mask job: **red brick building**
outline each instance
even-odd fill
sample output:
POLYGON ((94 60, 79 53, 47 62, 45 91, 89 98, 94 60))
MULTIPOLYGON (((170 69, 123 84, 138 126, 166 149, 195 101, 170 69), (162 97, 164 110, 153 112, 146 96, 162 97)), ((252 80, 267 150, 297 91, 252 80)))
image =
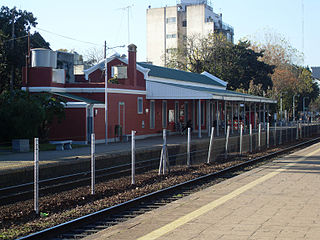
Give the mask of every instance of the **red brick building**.
POLYGON ((54 123, 50 133, 50 140, 62 140, 69 139, 81 143, 88 143, 91 133, 95 133, 97 142, 104 142, 107 133, 109 141, 119 140, 122 136, 131 134, 131 130, 135 130, 138 138, 161 135, 163 127, 175 133, 177 123, 187 124, 188 120, 192 123, 193 130, 198 132, 200 138, 202 132, 209 133, 212 126, 216 128, 218 134, 225 132, 226 126, 230 124, 232 131, 237 130, 237 123, 249 121, 256 127, 258 122, 267 122, 266 115, 268 104, 276 102, 266 98, 243 94, 226 90, 227 83, 208 73, 198 74, 156 66, 145 63, 136 63, 136 46, 132 44, 128 46, 128 57, 114 55, 102 61, 96 65, 84 71, 83 75, 72 75, 69 69, 57 69, 56 62, 66 66, 70 63, 57 60, 53 51, 41 49, 33 50, 33 63, 24 76, 24 89, 33 92, 47 92, 63 97, 67 100, 66 109, 66 119, 61 123, 54 123), (108 79, 107 89, 104 80, 108 79), (107 104, 107 112, 105 106, 105 100, 107 104), (104 122, 107 115, 108 122, 104 122))

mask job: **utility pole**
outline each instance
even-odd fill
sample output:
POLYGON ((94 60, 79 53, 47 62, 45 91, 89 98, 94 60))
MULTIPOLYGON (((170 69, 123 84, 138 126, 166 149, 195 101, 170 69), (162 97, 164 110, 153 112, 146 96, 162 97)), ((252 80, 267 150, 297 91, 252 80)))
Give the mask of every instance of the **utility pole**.
MULTIPOLYGON (((14 24, 15 20, 15 7, 12 11, 12 41, 11 45, 12 55, 13 55, 14 47, 14 42, 15 28, 14 24)), ((13 93, 14 79, 15 75, 14 73, 14 69, 13 56, 12 57, 11 73, 10 86, 10 93, 11 97, 13 97, 13 93)))
POLYGON ((26 83, 26 91, 29 92, 28 81, 28 68, 30 65, 30 31, 28 31, 27 45, 28 49, 27 48, 26 63, 26 67, 25 65, 26 71, 25 70, 26 77, 25 75, 26 83))

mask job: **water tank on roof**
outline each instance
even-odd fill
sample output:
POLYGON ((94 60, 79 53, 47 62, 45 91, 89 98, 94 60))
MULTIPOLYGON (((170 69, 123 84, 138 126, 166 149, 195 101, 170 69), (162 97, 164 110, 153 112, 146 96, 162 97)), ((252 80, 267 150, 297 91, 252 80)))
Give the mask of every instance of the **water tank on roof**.
POLYGON ((56 52, 53 51, 48 49, 43 49, 39 48, 37 49, 32 49, 32 61, 31 66, 34 67, 49 67, 56 68, 57 64, 57 56, 56 52))

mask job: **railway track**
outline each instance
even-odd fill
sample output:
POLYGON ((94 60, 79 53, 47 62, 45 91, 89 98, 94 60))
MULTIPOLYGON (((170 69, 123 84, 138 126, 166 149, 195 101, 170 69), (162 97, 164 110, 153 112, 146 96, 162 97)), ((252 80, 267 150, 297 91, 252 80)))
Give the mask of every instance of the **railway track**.
POLYGON ((229 178, 257 164, 274 158, 300 148, 313 144, 320 141, 320 138, 315 138, 278 151, 245 162, 222 170, 218 172, 213 173, 190 180, 140 197, 131 200, 121 204, 104 209, 99 211, 73 220, 21 238, 19 240, 42 239, 60 240, 65 239, 80 239, 127 220, 164 205, 219 182, 226 178, 229 178))
MULTIPOLYGON (((76 187, 82 186, 89 185, 91 178, 90 176, 91 172, 89 171, 77 173, 41 180, 39 182, 41 195, 52 193, 58 193, 63 191, 72 189, 76 187)), ((33 196, 33 191, 34 183, 32 182, 1 188, 0 189, 0 205, 10 204, 19 201, 31 199, 33 196)), ((131 164, 125 164, 107 168, 105 168, 96 170, 96 182, 125 175, 129 175, 131 170, 131 164)), ((146 170, 150 169, 158 163, 159 159, 157 158, 138 162, 136 168, 137 172, 146 170)))

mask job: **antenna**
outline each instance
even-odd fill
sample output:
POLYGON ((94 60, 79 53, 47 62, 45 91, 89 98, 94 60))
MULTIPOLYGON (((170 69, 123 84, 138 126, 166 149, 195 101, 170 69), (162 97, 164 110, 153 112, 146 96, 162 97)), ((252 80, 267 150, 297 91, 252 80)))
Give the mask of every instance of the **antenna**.
POLYGON ((116 9, 119 10, 127 11, 127 20, 128 34, 127 32, 128 36, 128 44, 130 44, 130 21, 129 17, 130 13, 130 9, 133 9, 131 8, 135 5, 134 4, 121 8, 116 9))
POLYGON ((301 0, 302 14, 302 30, 301 28, 302 32, 302 52, 303 66, 304 64, 304 0, 301 0))

